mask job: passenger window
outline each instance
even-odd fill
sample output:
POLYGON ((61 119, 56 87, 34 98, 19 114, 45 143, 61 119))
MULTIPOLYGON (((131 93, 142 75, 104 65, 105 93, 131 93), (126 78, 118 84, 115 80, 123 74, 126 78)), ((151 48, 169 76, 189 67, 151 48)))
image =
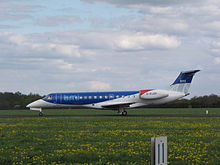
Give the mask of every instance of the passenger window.
POLYGON ((84 99, 87 99, 87 96, 84 96, 84 99))
POLYGON ((92 99, 92 96, 89 96, 89 99, 92 99))
POLYGON ((102 96, 99 96, 100 99, 102 99, 102 96))
POLYGON ((97 99, 97 96, 94 96, 94 99, 97 99))

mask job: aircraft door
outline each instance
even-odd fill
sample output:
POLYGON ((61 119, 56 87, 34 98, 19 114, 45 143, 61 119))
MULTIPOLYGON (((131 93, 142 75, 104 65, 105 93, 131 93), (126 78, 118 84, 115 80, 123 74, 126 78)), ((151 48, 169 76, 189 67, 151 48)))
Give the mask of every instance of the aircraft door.
POLYGON ((51 101, 52 103, 56 103, 57 101, 57 94, 53 94, 49 96, 51 96, 51 101))

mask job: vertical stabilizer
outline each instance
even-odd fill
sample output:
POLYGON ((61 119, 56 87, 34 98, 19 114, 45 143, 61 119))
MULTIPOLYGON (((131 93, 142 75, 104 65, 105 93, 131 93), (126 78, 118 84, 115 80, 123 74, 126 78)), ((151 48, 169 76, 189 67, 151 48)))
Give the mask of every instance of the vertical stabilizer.
POLYGON ((190 85, 192 81, 193 77, 195 73, 201 71, 199 70, 190 70, 192 71, 187 71, 181 72, 177 78, 171 86, 170 85, 170 90, 174 91, 183 92, 186 94, 187 94, 190 87, 190 85))

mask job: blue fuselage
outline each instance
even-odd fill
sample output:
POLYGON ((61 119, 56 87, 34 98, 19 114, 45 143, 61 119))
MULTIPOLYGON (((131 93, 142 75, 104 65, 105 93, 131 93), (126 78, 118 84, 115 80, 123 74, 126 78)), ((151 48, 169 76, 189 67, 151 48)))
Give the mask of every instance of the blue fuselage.
POLYGON ((139 91, 119 91, 115 92, 89 92, 71 93, 52 93, 46 96, 43 100, 48 102, 57 104, 80 105, 89 104, 93 104, 109 100, 111 100, 134 94, 139 93, 139 91))

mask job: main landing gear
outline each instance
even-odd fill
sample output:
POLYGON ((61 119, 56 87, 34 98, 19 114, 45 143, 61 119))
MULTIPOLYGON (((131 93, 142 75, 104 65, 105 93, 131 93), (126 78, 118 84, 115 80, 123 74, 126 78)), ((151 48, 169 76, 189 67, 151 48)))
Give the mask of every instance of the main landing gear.
POLYGON ((126 116, 127 115, 127 111, 124 110, 124 108, 119 108, 118 110, 118 114, 119 112, 122 116, 126 116))
POLYGON ((123 111, 121 114, 122 116, 126 116, 127 115, 127 111, 123 111))

